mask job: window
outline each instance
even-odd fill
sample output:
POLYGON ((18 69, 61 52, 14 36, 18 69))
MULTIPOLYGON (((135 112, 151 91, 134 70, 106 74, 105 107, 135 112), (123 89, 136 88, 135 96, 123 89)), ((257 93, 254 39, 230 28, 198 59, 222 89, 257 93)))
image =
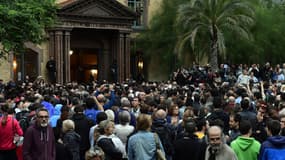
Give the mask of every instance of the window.
POLYGON ((143 25, 144 11, 144 3, 143 5, 144 1, 143 3, 144 0, 128 0, 128 6, 139 15, 137 19, 134 22, 134 27, 143 27, 144 23, 143 25))

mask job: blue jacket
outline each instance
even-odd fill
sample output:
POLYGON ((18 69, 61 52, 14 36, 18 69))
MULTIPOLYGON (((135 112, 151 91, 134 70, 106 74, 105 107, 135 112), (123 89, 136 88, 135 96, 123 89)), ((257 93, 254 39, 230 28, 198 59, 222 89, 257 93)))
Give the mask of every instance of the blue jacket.
POLYGON ((56 104, 54 111, 53 117, 52 115, 50 118, 50 123, 51 127, 56 127, 57 121, 60 117, 61 113, 61 111, 60 111, 62 107, 62 104, 56 104))
POLYGON ((88 118, 93 121, 94 124, 96 124, 96 118, 98 113, 102 111, 100 111, 93 108, 91 109, 86 108, 88 109, 85 109, 84 113, 86 116, 88 118))
MULTIPOLYGON (((156 144, 154 136, 154 133, 146 131, 138 131, 136 134, 132 135, 129 139, 127 148, 128 154, 128 159, 131 160, 156 160, 156 144)), ((164 151, 164 149, 159 139, 160 148, 162 149, 163 153, 164 151)))
POLYGON ((47 109, 49 113, 49 117, 52 117, 54 113, 54 109, 55 110, 53 105, 50 103, 46 101, 42 101, 41 104, 47 109))
POLYGON ((262 143, 259 155, 259 160, 281 160, 285 158, 285 137, 283 136, 274 136, 267 138, 267 140, 262 143))

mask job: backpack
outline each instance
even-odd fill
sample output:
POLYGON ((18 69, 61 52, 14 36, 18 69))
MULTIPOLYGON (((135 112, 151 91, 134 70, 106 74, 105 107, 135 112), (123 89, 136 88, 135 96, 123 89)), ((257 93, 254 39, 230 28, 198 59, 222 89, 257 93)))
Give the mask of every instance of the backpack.
POLYGON ((27 111, 23 111, 16 113, 16 118, 19 123, 19 124, 23 131, 25 134, 25 132, 30 125, 29 114, 29 112, 27 111))
POLYGON ((168 155, 173 155, 174 152, 173 143, 175 135, 175 134, 170 127, 166 125, 159 125, 154 128, 154 132, 158 134, 159 137, 165 152, 168 155))

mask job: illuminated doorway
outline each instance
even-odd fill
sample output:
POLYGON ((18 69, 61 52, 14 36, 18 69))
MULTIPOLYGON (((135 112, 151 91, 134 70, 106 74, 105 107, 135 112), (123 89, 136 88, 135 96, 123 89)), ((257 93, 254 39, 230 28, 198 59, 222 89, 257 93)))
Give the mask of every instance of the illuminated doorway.
POLYGON ((82 49, 77 48, 75 49, 71 49, 70 56, 70 65, 71 81, 75 81, 79 83, 86 83, 97 80, 98 78, 98 57, 97 59, 98 50, 96 49, 88 49, 80 48, 82 49))

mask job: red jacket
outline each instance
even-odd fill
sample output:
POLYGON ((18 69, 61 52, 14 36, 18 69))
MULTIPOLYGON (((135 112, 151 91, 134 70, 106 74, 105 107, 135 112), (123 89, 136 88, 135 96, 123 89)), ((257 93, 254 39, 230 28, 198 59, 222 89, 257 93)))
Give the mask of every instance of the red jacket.
POLYGON ((0 118, 0 150, 8 150, 15 149, 16 147, 16 146, 13 142, 14 136, 14 132, 21 136, 23 135, 23 132, 18 122, 12 115, 8 115, 7 120, 6 126, 5 124, 4 127, 1 123, 3 117, 0 118), (14 126, 14 131, 12 125, 12 123, 14 126))

